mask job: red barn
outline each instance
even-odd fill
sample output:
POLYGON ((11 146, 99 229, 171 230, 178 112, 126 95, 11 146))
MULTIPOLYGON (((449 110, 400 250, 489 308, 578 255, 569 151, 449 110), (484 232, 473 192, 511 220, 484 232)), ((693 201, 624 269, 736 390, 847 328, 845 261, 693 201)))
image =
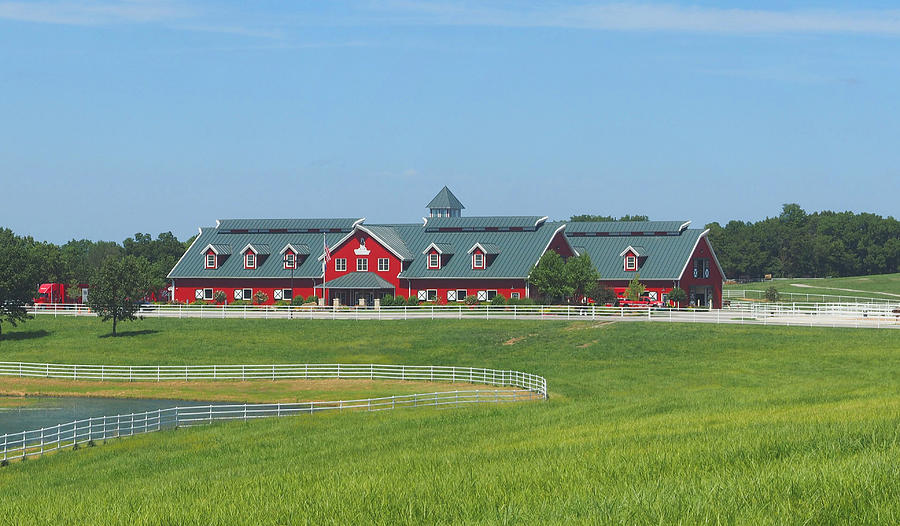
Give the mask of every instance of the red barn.
POLYGON ((251 301, 266 303, 313 295, 346 305, 369 304, 386 294, 439 303, 459 303, 471 295, 484 302, 499 294, 507 298, 532 297, 527 278, 532 268, 548 249, 567 257, 587 252, 600 272, 603 281, 619 290, 637 273, 650 291, 662 297, 675 285, 686 289, 695 303, 721 305, 722 272, 704 232, 687 229, 687 223, 653 222, 575 223, 552 222, 541 216, 462 217, 463 204, 445 186, 429 205, 431 215, 418 224, 366 225, 363 219, 220 219, 215 227, 201 228, 198 237, 169 274, 175 301, 214 300, 217 291, 224 292, 226 302, 251 301), (324 244, 330 248, 331 259, 324 265, 324 244))

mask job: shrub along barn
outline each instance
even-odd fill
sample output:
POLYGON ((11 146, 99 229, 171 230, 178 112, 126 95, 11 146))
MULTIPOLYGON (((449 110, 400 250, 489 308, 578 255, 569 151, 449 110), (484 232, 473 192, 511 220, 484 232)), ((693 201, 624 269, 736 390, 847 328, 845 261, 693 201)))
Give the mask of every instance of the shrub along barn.
POLYGON ((215 227, 204 227, 169 274, 173 299, 178 302, 213 301, 217 291, 223 291, 227 303, 261 300, 263 304, 312 296, 345 305, 368 304, 388 294, 438 303, 457 303, 471 295, 485 302, 499 294, 509 299, 534 297, 527 279, 532 268, 546 251, 553 250, 565 258, 587 252, 601 276, 601 281, 622 296, 628 281, 638 275, 652 297, 663 299, 674 286, 684 288, 693 303, 720 307, 724 277, 705 231, 688 228, 690 222, 553 222, 542 216, 508 216, 462 217, 463 204, 445 186, 428 206, 430 215, 418 224, 366 224, 364 218, 310 219, 230 219, 218 220, 215 227), (325 245, 331 253, 325 265, 325 245))

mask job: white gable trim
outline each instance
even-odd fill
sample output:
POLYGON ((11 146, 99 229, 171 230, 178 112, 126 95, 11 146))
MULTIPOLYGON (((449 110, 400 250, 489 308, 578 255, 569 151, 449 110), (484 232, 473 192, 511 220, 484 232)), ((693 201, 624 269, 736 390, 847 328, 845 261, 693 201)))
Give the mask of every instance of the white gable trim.
MULTIPOLYGON (((547 244, 538 257, 533 266, 536 266, 539 262, 540 258, 549 248, 556 236, 561 232, 565 231, 566 224, 564 223, 558 227, 550 237, 547 244)), ((564 234, 563 239, 573 253, 577 255, 578 253, 571 244, 568 239, 564 234)))
POLYGON ((198 230, 198 234, 192 242, 191 244, 185 252, 179 259, 176 263, 172 270, 166 275, 167 279, 173 279, 170 274, 175 270, 181 262, 191 251, 195 243, 199 240, 202 235, 202 226, 198 230))
POLYGON ((240 252, 240 254, 245 255, 248 249, 254 253, 254 255, 258 255, 258 251, 252 246, 252 243, 248 243, 240 252))
POLYGON ((477 249, 479 249, 482 253, 486 255, 487 254, 487 250, 479 243, 481 242, 476 242, 467 252, 467 254, 471 254, 477 249))
POLYGON ((635 256, 639 257, 643 256, 632 246, 630 244, 627 248, 622 251, 619 255, 619 257, 624 257, 628 252, 632 252, 635 256))
MULTIPOLYGON (((698 237, 690 252, 682 270, 679 274, 675 279, 681 279, 681 276, 683 276, 687 269, 693 255, 698 247, 701 240, 706 237, 710 230, 706 228, 698 237)), ((720 273, 722 272, 720 266, 720 273)), ((712 248, 711 244, 709 248, 712 248)))
MULTIPOLYGON (((409 259, 402 256, 392 247, 364 226, 359 224, 354 227, 354 229, 331 247, 332 255, 341 246, 355 235, 358 230, 366 233, 402 261, 409 261, 409 259)), ((324 260, 324 253, 317 259, 324 260)))
POLYGON ((283 255, 284 254, 289 250, 291 250, 295 255, 299 255, 299 251, 293 244, 289 243, 278 253, 283 255))
POLYGON ((215 247, 210 242, 201 252, 205 255, 208 251, 212 250, 215 255, 220 255, 219 251, 215 249, 215 247))
POLYGON ((444 253, 437 245, 435 242, 431 242, 422 253, 423 255, 427 255, 429 251, 433 248, 437 253, 443 255, 444 253))
POLYGON ((679 233, 683 231, 687 228, 688 228, 691 223, 691 221, 686 221, 686 222, 682 224, 679 228, 679 233))

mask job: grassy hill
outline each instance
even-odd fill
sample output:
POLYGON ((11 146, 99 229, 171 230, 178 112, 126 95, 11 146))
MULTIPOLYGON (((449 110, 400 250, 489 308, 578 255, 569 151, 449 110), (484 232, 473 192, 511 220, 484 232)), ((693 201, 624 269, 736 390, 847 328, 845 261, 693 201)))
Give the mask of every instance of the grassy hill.
POLYGON ((112 441, 100 447, 65 452, 0 468, 0 523, 178 524, 339 523, 408 524, 435 523, 626 523, 633 524, 738 522, 759 524, 890 523, 900 518, 900 346, 896 331, 675 324, 466 321, 348 322, 281 320, 148 320, 131 328, 145 333, 117 339, 96 337, 109 329, 93 319, 59 320, 35 319, 0 342, 1 359, 126 364, 170 363, 364 362, 471 365, 524 370, 548 377, 550 401, 495 406, 321 415, 184 429, 112 441))
POLYGON ((821 294, 839 296, 850 296, 883 299, 900 301, 900 273, 878 275, 817 279, 782 279, 765 282, 726 285, 725 290, 764 290, 771 286, 783 293, 788 292, 799 294, 821 294))

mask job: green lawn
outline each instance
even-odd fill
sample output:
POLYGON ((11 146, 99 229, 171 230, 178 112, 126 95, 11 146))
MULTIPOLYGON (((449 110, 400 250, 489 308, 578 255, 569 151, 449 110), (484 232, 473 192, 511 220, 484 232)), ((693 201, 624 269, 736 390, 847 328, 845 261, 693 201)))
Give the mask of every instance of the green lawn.
MULTIPOLYGON (((900 301, 900 296, 891 296, 887 294, 900 295, 900 273, 892 274, 820 279, 793 279, 751 283, 726 285, 725 290, 765 290, 772 285, 780 292, 790 292, 800 294, 822 294, 838 296, 851 296, 892 300, 900 301), (835 290, 837 289, 848 289, 862 292, 852 292, 848 290, 835 290), (808 285, 803 287, 794 286, 794 284, 808 285)), ((812 298, 813 301, 823 301, 820 299, 812 298)))
POLYGON ((38 334, 32 338, 14 335, 0 342, 0 360, 138 364, 317 362, 361 362, 466 365, 519 369, 548 377, 550 401, 495 406, 320 415, 220 425, 115 440, 100 447, 65 452, 0 468, 0 524, 166 524, 349 523, 402 524, 443 523, 590 523, 665 524, 673 523, 828 524, 898 523, 900 517, 900 338, 895 331, 676 324, 466 321, 350 322, 271 320, 149 320, 122 328, 153 332, 117 339, 97 337, 109 328, 92 319, 59 320, 41 318, 13 332, 38 334))

